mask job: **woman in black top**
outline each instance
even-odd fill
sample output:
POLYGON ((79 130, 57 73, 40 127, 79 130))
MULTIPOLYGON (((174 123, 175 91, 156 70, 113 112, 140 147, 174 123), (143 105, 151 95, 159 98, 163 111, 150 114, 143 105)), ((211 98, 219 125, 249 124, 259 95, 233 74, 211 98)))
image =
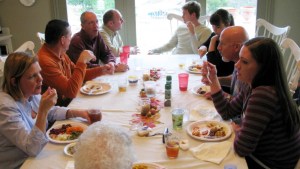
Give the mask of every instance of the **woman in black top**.
POLYGON ((234 67, 234 62, 223 62, 222 57, 217 49, 217 47, 219 43, 219 37, 223 29, 224 29, 229 26, 233 26, 234 24, 234 20, 231 14, 226 10, 222 9, 219 9, 211 15, 210 19, 210 23, 212 26, 214 32, 211 35, 207 40, 207 41, 202 44, 198 50, 199 52, 200 57, 204 56, 206 53, 207 59, 207 61, 215 65, 216 65, 217 71, 217 75, 218 77, 231 75, 233 71, 234 67))

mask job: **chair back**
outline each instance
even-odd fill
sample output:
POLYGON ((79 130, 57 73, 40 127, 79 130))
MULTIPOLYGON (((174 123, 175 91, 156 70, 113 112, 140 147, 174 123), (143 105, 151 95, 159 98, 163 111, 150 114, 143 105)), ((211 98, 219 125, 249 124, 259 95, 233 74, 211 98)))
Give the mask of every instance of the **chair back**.
POLYGON ((290 26, 282 27, 278 27, 274 25, 273 25, 265 20, 260 18, 261 19, 257 19, 256 24, 256 28, 255 37, 260 36, 268 37, 273 39, 273 40, 277 42, 278 45, 280 45, 283 39, 287 37, 289 33, 290 29, 290 26))
POLYGON ((31 41, 27 41, 21 45, 17 50, 14 51, 17 52, 25 52, 30 51, 33 56, 35 55, 34 48, 35 46, 33 42, 31 41))
POLYGON ((42 46, 45 42, 45 34, 40 32, 37 32, 37 36, 39 39, 42 46))
MULTIPOLYGON (((183 19, 181 15, 174 13, 169 13, 167 14, 167 18, 170 22, 170 25, 171 33, 173 33, 173 31, 177 28, 179 24, 183 23, 183 19), (175 23, 171 21, 176 21, 175 23)), ((204 15, 206 16, 201 16, 199 17, 199 21, 200 23, 205 25, 210 28, 211 28, 210 21, 209 23, 210 16, 208 15, 204 15)))
POLYGON ((283 59, 287 76, 287 80, 289 84, 289 86, 291 93, 294 93, 298 86, 298 82, 300 77, 300 50, 299 46, 295 43, 295 41, 289 38, 285 38, 280 45, 282 49, 283 59))

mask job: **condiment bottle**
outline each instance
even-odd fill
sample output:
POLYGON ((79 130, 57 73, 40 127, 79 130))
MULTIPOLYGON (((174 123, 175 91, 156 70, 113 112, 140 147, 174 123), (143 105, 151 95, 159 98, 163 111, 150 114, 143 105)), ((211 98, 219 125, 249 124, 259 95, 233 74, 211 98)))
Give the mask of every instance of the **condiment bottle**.
POLYGON ((167 84, 169 83, 165 84, 165 99, 164 106, 167 107, 171 107, 171 84, 167 84))

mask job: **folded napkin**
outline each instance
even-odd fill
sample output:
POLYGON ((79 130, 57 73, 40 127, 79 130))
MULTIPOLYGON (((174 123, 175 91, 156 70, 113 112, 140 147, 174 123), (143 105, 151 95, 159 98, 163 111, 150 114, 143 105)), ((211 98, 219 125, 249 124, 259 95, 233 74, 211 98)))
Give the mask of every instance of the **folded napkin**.
POLYGON ((206 161, 212 162, 218 164, 220 164, 225 157, 226 157, 230 150, 232 145, 232 143, 228 141, 225 141, 221 142, 211 142, 203 143, 200 145, 191 149, 190 150, 195 157, 201 160, 206 161))
POLYGON ((208 108, 207 108, 201 107, 203 108, 195 108, 190 110, 189 115, 189 121, 193 121, 206 120, 219 120, 221 119, 220 115, 216 112, 216 110, 208 108))

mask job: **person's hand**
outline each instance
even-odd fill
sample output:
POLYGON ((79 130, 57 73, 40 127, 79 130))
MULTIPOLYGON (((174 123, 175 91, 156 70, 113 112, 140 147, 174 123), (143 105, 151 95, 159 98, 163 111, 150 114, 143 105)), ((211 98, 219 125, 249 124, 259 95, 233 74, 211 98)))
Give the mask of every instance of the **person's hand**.
POLYGON ((68 115, 67 119, 68 118, 80 117, 87 120, 89 124, 91 124, 91 120, 88 114, 88 110, 83 110, 69 109, 68 111, 68 115))
POLYGON ((87 63, 91 61, 91 60, 94 61, 96 60, 96 58, 92 51, 88 50, 83 50, 80 54, 79 58, 77 62, 87 63))
POLYGON ((116 70, 114 71, 119 72, 125 72, 129 69, 128 65, 122 63, 118 63, 116 66, 116 70))
POLYGON ((207 52, 207 50, 206 46, 200 46, 199 50, 198 48, 198 53, 201 59, 207 52))
POLYGON ((55 89, 51 89, 49 86, 48 88, 44 94, 42 96, 40 101, 39 110, 40 113, 48 113, 48 112, 57 102, 57 93, 55 89))
POLYGON ((132 55, 133 53, 134 55, 140 53, 140 48, 139 50, 138 46, 136 46, 132 47, 132 49, 130 50, 132 55))
POLYGON ((102 66, 102 70, 104 73, 105 74, 114 74, 115 68, 114 63, 110 62, 111 63, 105 64, 106 65, 102 66))
POLYGON ((194 35, 195 33, 194 28, 194 24, 192 22, 188 21, 186 24, 190 32, 190 33, 194 35))
POLYGON ((202 72, 202 82, 206 85, 211 85, 214 81, 218 80, 217 77, 217 73, 216 66, 206 61, 203 63, 202 72))

